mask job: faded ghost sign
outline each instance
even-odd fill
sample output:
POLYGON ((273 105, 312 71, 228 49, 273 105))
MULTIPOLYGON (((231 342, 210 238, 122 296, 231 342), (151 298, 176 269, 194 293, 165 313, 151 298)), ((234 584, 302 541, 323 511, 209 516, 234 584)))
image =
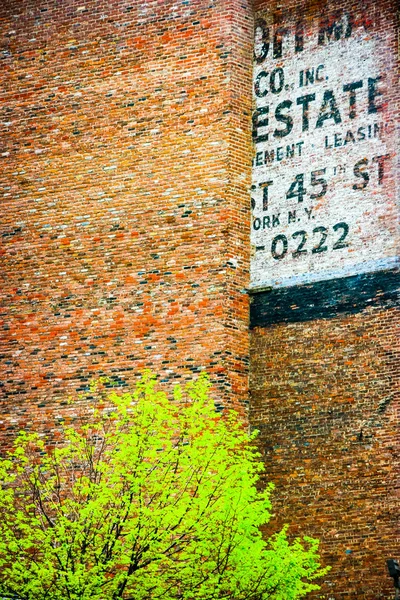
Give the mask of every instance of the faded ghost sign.
POLYGON ((372 271, 393 266, 396 252, 395 229, 396 222, 394 169, 395 161, 395 129, 390 108, 392 101, 390 70, 395 68, 384 51, 385 39, 374 37, 374 24, 366 14, 351 15, 341 11, 335 14, 317 15, 304 21, 298 18, 281 22, 266 13, 258 16, 255 29, 253 93, 254 97, 253 126, 254 147, 252 193, 252 287, 288 285, 372 271))

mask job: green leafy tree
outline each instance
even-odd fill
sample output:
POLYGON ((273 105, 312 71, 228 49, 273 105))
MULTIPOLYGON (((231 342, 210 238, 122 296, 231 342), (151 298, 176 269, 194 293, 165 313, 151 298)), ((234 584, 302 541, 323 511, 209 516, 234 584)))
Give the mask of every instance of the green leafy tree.
POLYGON ((29 600, 127 599, 136 600, 266 600, 293 600, 319 587, 311 581, 327 572, 319 565, 317 541, 309 538, 288 542, 285 529, 264 541, 259 528, 270 519, 270 487, 261 493, 256 486, 262 467, 253 442, 254 436, 248 434, 235 413, 220 416, 208 394, 209 383, 205 375, 183 389, 176 385, 172 399, 158 389, 154 376, 147 371, 131 394, 108 393, 106 404, 100 384, 92 384, 90 408, 86 407, 86 420, 73 427, 63 427, 63 446, 50 448, 38 434, 21 432, 11 453, 0 465, 0 597, 29 600))

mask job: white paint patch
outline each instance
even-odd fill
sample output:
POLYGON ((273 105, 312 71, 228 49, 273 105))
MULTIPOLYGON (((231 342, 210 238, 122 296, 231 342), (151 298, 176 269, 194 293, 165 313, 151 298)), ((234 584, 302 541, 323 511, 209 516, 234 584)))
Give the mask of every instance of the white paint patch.
POLYGON ((306 25, 292 21, 270 26, 267 15, 257 20, 255 42, 253 137, 254 147, 252 193, 252 241, 251 287, 279 286, 326 279, 333 273, 338 277, 382 268, 382 264, 393 264, 396 253, 396 182, 394 173, 396 154, 395 124, 392 120, 391 70, 394 66, 386 40, 378 37, 364 15, 351 16, 343 13, 335 21, 324 23, 323 16, 306 25))

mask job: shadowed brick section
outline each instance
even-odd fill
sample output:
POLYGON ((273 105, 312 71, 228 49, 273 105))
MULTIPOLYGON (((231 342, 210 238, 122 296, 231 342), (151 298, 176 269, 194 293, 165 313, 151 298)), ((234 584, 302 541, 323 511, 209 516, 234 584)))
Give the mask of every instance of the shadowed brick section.
POLYGON ((400 302, 399 290, 400 286, 400 272, 396 271, 385 271, 319 282, 307 285, 295 286, 287 288, 276 288, 263 292, 253 294, 251 298, 250 321, 250 327, 265 326, 281 322, 299 322, 312 320, 320 318, 330 318, 343 314, 357 313, 370 306, 398 306, 400 302))
POLYGON ((241 409, 247 405, 248 373, 248 296, 241 291, 248 286, 249 254, 249 220, 252 17, 249 3, 236 0, 195 0, 191 2, 107 0, 71 1, 6 0, 0 5, 2 82, 0 114, 1 274, 0 290, 1 372, 1 410, 0 431, 3 443, 24 426, 53 431, 55 418, 75 412, 65 405, 68 395, 86 389, 90 378, 106 373, 125 387, 142 368, 152 367, 166 383, 188 379, 205 368, 216 384, 215 393, 221 403, 230 403, 241 409))

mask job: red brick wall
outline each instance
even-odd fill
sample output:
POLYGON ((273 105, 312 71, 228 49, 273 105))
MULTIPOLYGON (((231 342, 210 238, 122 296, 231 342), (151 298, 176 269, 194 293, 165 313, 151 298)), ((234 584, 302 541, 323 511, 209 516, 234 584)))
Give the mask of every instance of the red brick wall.
POLYGON ((5 0, 0 7, 2 65, 1 120, 1 310, 1 390, 3 405, 0 429, 3 442, 23 426, 50 430, 68 395, 85 388, 89 379, 104 372, 125 386, 143 367, 152 367, 165 382, 186 379, 206 368, 217 385, 215 393, 221 403, 247 404, 248 350, 248 296, 242 292, 248 283, 248 246, 249 212, 252 19, 249 3, 236 0, 155 1, 99 0, 71 1, 5 0))
MULTIPOLYGON (((246 407, 249 369, 248 298, 243 291, 249 284, 251 56, 253 39, 253 11, 248 0, 189 0, 178 3, 162 0, 3 1, 0 7, 2 75, 1 106, 1 267, 0 302, 2 416, 0 422, 1 444, 8 444, 18 429, 29 426, 52 432, 60 415, 73 410, 64 406, 68 395, 85 388, 90 377, 106 373, 125 386, 140 369, 150 366, 167 382, 182 381, 205 367, 212 375, 220 402, 246 407)), ((398 447, 398 356, 394 348, 395 309, 375 307, 352 314, 254 328, 251 335, 251 424, 260 429, 260 445, 267 464, 268 478, 276 482, 275 507, 280 520, 291 522, 291 532, 321 536, 324 560, 334 566, 320 594, 326 598, 388 598, 392 581, 386 576, 384 560, 397 555, 398 447)), ((300 15, 313 15, 322 3, 292 1, 284 6, 300 15)), ((394 14, 394 3, 379 2, 370 9, 379 27, 381 15, 394 14)), ((275 4, 259 0, 254 7, 256 13, 275 4)))
MULTIPOLYGON (((293 535, 308 534, 320 538, 324 563, 333 565, 316 597, 333 600, 360 598, 374 600, 394 598, 393 580, 387 574, 386 559, 400 558, 399 515, 400 473, 398 459, 400 449, 399 418, 400 361, 399 356, 399 314, 395 306, 399 279, 395 269, 378 272, 341 272, 342 278, 328 280, 327 269, 342 270, 349 256, 332 253, 325 271, 318 271, 318 255, 311 256, 310 244, 308 258, 312 257, 310 271, 301 272, 303 285, 254 290, 251 314, 252 322, 250 360, 250 423, 260 431, 259 445, 266 464, 266 478, 276 483, 274 526, 288 522, 293 535)), ((397 74, 393 67, 397 52, 395 2, 270 2, 256 1, 256 16, 266 18, 272 30, 279 23, 292 25, 302 19, 306 32, 309 22, 331 17, 335 11, 357 14, 364 10, 377 44, 376 62, 386 83, 380 119, 390 123, 398 118, 397 74)), ((379 189, 360 198, 375 229, 360 230, 362 242, 356 249, 365 263, 381 244, 395 242, 395 222, 392 211, 399 187, 396 138, 389 132, 384 140, 389 150, 391 168, 378 209, 383 211, 377 219, 374 205, 379 189)), ((275 261, 275 271, 266 273, 255 270, 259 280, 279 280, 290 275, 290 246, 287 257, 275 261)), ((348 64, 335 62, 335 51, 347 43, 342 39, 326 45, 326 64, 348 75, 348 64)), ((334 208, 339 211, 348 204, 352 188, 347 175, 334 183, 341 188, 341 200, 334 208)), ((326 219, 333 186, 328 180, 328 191, 321 203, 322 213, 326 219)), ((320 153, 321 161, 328 162, 339 148, 320 153)), ((359 146, 360 157, 369 156, 373 145, 359 146)), ((300 171, 294 160, 288 167, 294 174, 300 171)), ((348 58, 356 61, 362 54, 362 43, 357 53, 348 58)), ((278 184, 276 180, 268 199, 272 202, 278 184)), ((393 253, 393 246, 386 252, 382 245, 382 258, 393 253)), ((290 241, 290 233, 278 229, 271 236, 284 233, 290 241)), ((285 57, 275 65, 285 68, 285 57)), ((310 162, 316 159, 310 146, 310 162)), ((266 233, 264 245, 267 251, 269 240, 266 233)), ((305 36, 304 45, 310 47, 310 40, 305 36)), ((274 164, 268 174, 274 179, 274 164)), ((355 252, 350 242, 349 252, 355 252)))
POLYGON ((325 578, 321 597, 340 599, 366 598, 374 600, 391 598, 393 594, 393 583, 386 571, 386 559, 399 557, 399 416, 400 363, 399 358, 399 313, 395 309, 383 310, 375 307, 355 315, 295 323, 283 323, 253 330, 251 341, 251 422, 260 432, 259 442, 266 464, 267 478, 276 484, 274 508, 280 523, 290 522, 292 534, 307 534, 320 538, 323 561, 333 567, 325 578))

